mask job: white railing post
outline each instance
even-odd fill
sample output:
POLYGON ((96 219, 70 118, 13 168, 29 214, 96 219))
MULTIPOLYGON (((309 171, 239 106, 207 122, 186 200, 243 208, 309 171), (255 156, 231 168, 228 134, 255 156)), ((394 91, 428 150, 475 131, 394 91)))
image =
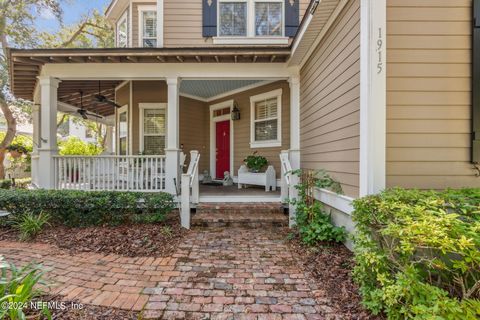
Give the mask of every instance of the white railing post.
POLYGON ((287 203, 289 199, 289 188, 287 178, 288 180, 287 174, 289 174, 288 171, 286 164, 286 160, 287 162, 288 160, 289 151, 285 150, 283 150, 280 155, 281 163, 281 199, 282 203, 287 203))
POLYGON ((181 183, 181 202, 180 211, 181 225, 183 228, 190 229, 190 183, 191 177, 188 173, 186 174, 182 174, 181 183))
POLYGON ((199 160, 200 156, 198 151, 194 150, 193 149, 190 153, 191 157, 190 156, 191 161, 195 161, 192 175, 192 179, 191 183, 192 191, 191 202, 197 204, 199 201, 199 177, 198 172, 199 160))

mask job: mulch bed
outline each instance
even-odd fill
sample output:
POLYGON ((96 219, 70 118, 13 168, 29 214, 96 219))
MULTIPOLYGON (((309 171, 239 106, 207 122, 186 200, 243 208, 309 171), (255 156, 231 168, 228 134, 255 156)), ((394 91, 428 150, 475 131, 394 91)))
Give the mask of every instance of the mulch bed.
MULTIPOLYGON (((49 308, 52 318, 56 320, 116 320, 120 319, 129 320, 139 319, 139 313, 137 312, 122 310, 114 308, 103 307, 91 305, 81 304, 77 302, 65 301, 61 296, 43 296, 33 301, 51 303, 51 307, 49 308)), ((38 317, 39 313, 38 310, 25 310, 27 317, 30 316, 35 319, 48 319, 44 316, 38 317)))
MULTIPOLYGON (((135 224, 116 226, 103 226, 80 228, 72 228, 64 226, 51 226, 47 227, 32 241, 36 242, 45 243, 56 246, 73 254, 84 252, 92 252, 106 254, 116 254, 131 257, 142 257, 147 256, 158 257, 169 256, 174 252, 180 242, 188 231, 181 228, 178 219, 170 219, 165 222, 160 224, 135 224)), ((13 229, 2 227, 0 230, 0 240, 13 241, 19 241, 18 233, 13 229)))
POLYGON ((336 315, 341 319, 354 319, 358 320, 369 319, 384 319, 383 317, 375 316, 361 306, 361 298, 358 292, 358 287, 354 282, 351 275, 354 265, 353 254, 343 244, 320 244, 313 248, 308 247, 301 243, 298 237, 289 241, 292 251, 298 255, 298 258, 305 271, 314 277, 318 285, 318 289, 317 299, 321 300, 334 310, 336 315))

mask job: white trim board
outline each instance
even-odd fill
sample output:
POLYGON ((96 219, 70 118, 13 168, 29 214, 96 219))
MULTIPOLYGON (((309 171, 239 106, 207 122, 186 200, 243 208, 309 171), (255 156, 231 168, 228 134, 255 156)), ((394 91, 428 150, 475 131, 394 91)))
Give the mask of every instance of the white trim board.
POLYGON ((229 121, 230 123, 230 174, 233 176, 235 168, 234 167, 234 124, 232 119, 231 121, 231 112, 234 106, 234 100, 228 100, 220 103, 215 104, 209 106, 209 114, 210 136, 210 174, 212 178, 216 178, 216 125, 215 127, 216 122, 229 121), (228 107, 230 108, 230 114, 217 117, 213 117, 213 111, 221 109, 228 107))
POLYGON ((384 189, 386 185, 386 49, 386 0, 361 0, 360 61, 360 175, 360 197, 377 193, 384 189))
POLYGON ((338 194, 326 189, 315 188, 314 193, 314 198, 321 202, 350 216, 354 210, 352 203, 352 201, 355 199, 350 197, 343 195, 338 194))

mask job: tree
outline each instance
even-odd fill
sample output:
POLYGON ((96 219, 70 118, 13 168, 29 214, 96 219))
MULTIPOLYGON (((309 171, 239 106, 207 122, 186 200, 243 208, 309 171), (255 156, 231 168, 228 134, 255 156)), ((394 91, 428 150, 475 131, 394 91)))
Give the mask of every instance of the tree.
POLYGON ((0 141, 0 179, 4 177, 3 161, 5 154, 5 148, 12 143, 16 133, 17 120, 20 118, 19 114, 27 110, 31 113, 31 102, 14 98, 9 89, 7 50, 9 46, 24 48, 30 48, 41 47, 45 48, 78 47, 84 48, 91 47, 112 47, 114 40, 113 31, 102 14, 95 10, 90 14, 84 16, 79 23, 72 26, 63 26, 61 0, 0 0, 0 110, 6 119, 7 127, 7 134, 0 141), (43 32, 38 32, 35 26, 35 21, 43 11, 50 11, 62 25, 61 29, 55 34, 50 34, 43 32))
POLYGON ((55 0, 0 0, 0 45, 1 49, 0 58, 0 109, 6 119, 7 127, 7 131, 4 137, 0 142, 0 178, 4 178, 4 174, 3 160, 5 156, 5 148, 12 143, 16 133, 16 129, 17 121, 15 115, 15 109, 20 110, 19 106, 25 105, 25 101, 17 101, 11 94, 9 90, 8 75, 7 49, 10 43, 20 47, 34 47, 37 43, 36 30, 34 24, 36 17, 44 10, 49 10, 55 17, 61 21, 62 12, 59 1, 55 0))

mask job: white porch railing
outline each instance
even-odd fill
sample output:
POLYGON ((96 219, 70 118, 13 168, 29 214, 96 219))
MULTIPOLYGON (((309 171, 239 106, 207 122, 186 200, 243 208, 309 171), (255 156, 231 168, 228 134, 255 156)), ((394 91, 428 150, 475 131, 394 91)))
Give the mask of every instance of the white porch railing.
MULTIPOLYGON (((298 197, 298 190, 295 188, 298 183, 298 176, 292 174, 292 167, 290 162, 290 158, 289 151, 284 151, 280 152, 281 170, 281 199, 283 203, 287 203, 290 199, 294 199, 298 197)), ((289 226, 291 227, 295 225, 296 208, 293 204, 289 203, 289 226)))
POLYGON ((99 190, 157 192, 165 190, 165 156, 129 156, 54 156, 55 171, 55 189, 65 189, 88 190, 92 191, 99 190))
POLYGON ((198 204, 199 200, 199 185, 198 168, 200 157, 199 151, 191 151, 190 163, 186 174, 182 174, 181 185, 181 198, 180 209, 181 225, 185 228, 190 229, 190 215, 191 203, 198 204))

